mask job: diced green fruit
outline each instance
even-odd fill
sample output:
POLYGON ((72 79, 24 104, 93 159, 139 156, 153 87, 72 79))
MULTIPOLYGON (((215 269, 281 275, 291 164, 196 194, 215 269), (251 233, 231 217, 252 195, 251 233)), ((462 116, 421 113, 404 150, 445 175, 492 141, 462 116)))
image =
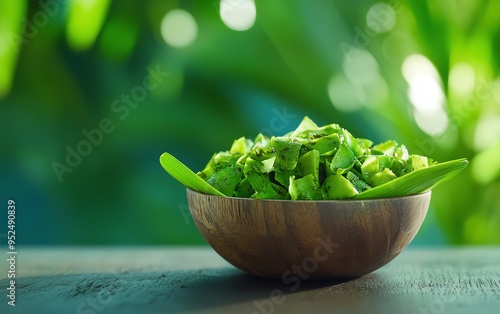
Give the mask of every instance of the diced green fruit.
POLYGON ((289 178, 295 174, 294 170, 280 171, 276 170, 274 173, 274 177, 275 181, 279 183, 283 186, 285 186, 285 187, 289 185, 289 178))
POLYGON ((332 200, 339 199, 349 199, 353 197, 358 194, 358 192, 351 182, 343 176, 339 174, 328 176, 325 180, 324 184, 324 189, 326 193, 327 198, 332 200))
POLYGON ((379 162, 377 157, 375 156, 368 156, 361 166, 361 171, 363 176, 365 180, 369 180, 375 173, 379 172, 380 168, 379 167, 379 162))
POLYGON ((238 184, 241 180, 242 176, 242 168, 237 168, 229 167, 220 170, 212 175, 207 181, 210 185, 224 194, 228 196, 232 196, 235 189, 238 184))
POLYGON ((261 162, 258 161, 253 159, 251 157, 247 157, 245 163, 243 170, 245 176, 249 176, 247 174, 251 172, 256 172, 260 173, 259 169, 262 167, 261 162))
POLYGON ((241 154, 241 155, 245 154, 250 151, 254 143, 250 140, 245 138, 246 137, 242 137, 234 141, 232 146, 230 149, 230 154, 241 154))
POLYGON ((349 171, 346 176, 347 178, 353 185, 358 192, 362 192, 371 188, 371 186, 369 185, 360 178, 360 176, 356 175, 353 171, 349 171))
POLYGON ((262 161, 262 173, 268 173, 272 171, 274 167, 274 162, 275 164, 276 157, 273 157, 262 161))
POLYGON ((318 127, 311 119, 306 116, 303 119, 295 131, 288 133, 286 136, 292 139, 296 137, 309 138, 309 131, 318 129, 318 127))
POLYGON ((333 155, 338 149, 340 145, 340 139, 338 133, 328 135, 324 136, 307 141, 304 145, 305 146, 310 149, 313 150, 313 149, 318 151, 320 155, 329 156, 333 155))
POLYGON ((374 186, 378 186, 393 180, 394 179, 398 177, 390 170, 391 169, 386 168, 385 169, 375 174, 371 177, 371 181, 373 185, 374 186))
POLYGON ((270 147, 264 147, 259 144, 255 145, 253 149, 250 153, 250 157, 255 160, 260 161, 268 159, 276 156, 274 148, 270 147))
POLYGON ((243 171, 245 174, 251 171, 255 171, 259 173, 263 173, 266 174, 272 171, 276 157, 273 157, 262 161, 258 161, 253 159, 249 156, 246 160, 245 165, 243 169, 243 171))
POLYGON ((220 152, 214 155, 212 167, 216 172, 222 169, 229 167, 233 167, 236 163, 239 157, 239 155, 235 155, 231 154, 228 151, 224 152, 220 152))
POLYGON ((399 160, 405 161, 409 158, 409 154, 407 149, 405 145, 400 145, 402 146, 397 147, 394 152, 394 157, 395 157, 399 160))
POLYGON ((390 156, 382 155, 375 157, 378 159, 379 165, 379 169, 390 168, 391 168, 393 163, 394 157, 390 156))
POLYGON ((320 158, 318 150, 311 150, 299 158, 297 165, 295 169, 295 174, 301 177, 304 177, 310 174, 314 177, 315 180, 318 180, 319 172, 319 164, 320 158))
POLYGON ((332 160, 330 167, 332 172, 337 174, 341 174, 345 172, 351 168, 354 164, 356 158, 353 152, 349 149, 345 143, 342 143, 340 147, 335 155, 332 160))
POLYGON ((407 161, 406 162, 406 169, 409 171, 414 171, 420 169, 429 167, 428 166, 428 161, 427 157, 418 155, 411 155, 407 161))
POLYGON ((256 137, 254 141, 254 147, 259 146, 264 147, 268 147, 269 141, 270 143, 270 139, 268 136, 264 135, 261 133, 259 133, 256 137))
POLYGON ((238 185, 236 188, 236 190, 234 192, 234 196, 236 197, 247 198, 251 197, 251 195, 255 193, 255 191, 249 181, 248 178, 244 178, 238 185))
POLYGON ((324 194, 317 180, 311 175, 308 175, 302 178, 296 180, 294 176, 290 177, 289 188, 289 192, 292 200, 320 200, 324 199, 324 194))
POLYGON ((395 189, 393 180, 407 175, 417 170, 423 170, 438 163, 424 156, 410 155, 404 145, 399 146, 395 141, 387 141, 374 146, 372 141, 355 137, 345 129, 336 124, 332 124, 319 127, 306 116, 297 129, 281 137, 271 137, 260 134, 252 141, 243 137, 234 141, 229 151, 215 153, 206 166, 198 175, 218 190, 229 196, 248 197, 267 199, 341 199, 352 198, 359 192, 365 197, 372 195, 391 195, 388 190, 384 192, 383 187, 395 189))
POLYGON ((259 173, 263 173, 266 174, 273 170, 272 169, 275 159, 275 157, 272 158, 267 160, 262 161, 254 160, 253 158, 249 157, 246 160, 244 168, 244 172, 245 174, 252 171, 255 171, 259 173))
POLYGON ((365 153, 373 144, 373 141, 366 139, 362 138, 358 138, 357 140, 359 145, 364 149, 365 149, 365 153))
POLYGON ((268 175, 256 172, 257 171, 251 171, 246 174, 249 181, 255 191, 251 198, 262 199, 282 199, 282 196, 274 190, 268 175))
POLYGON ((392 156, 394 153, 397 146, 397 142, 392 140, 391 140, 375 145, 372 149, 372 150, 381 152, 385 155, 388 156, 392 156))
POLYGON ((394 159, 390 168, 393 173, 398 177, 399 177, 406 174, 407 173, 407 169, 405 167, 405 163, 403 160, 395 159, 394 159))
POLYGON ((276 155, 276 165, 277 169, 281 171, 292 170, 296 167, 301 145, 300 143, 286 138, 280 137, 272 137, 270 145, 275 149, 276 155))
POLYGON ((235 165, 242 166, 243 168, 244 164, 245 166, 246 160, 249 156, 249 153, 247 153, 243 155, 238 158, 235 164, 235 165))
POLYGON ((358 141, 356 140, 352 134, 345 129, 342 129, 344 138, 344 143, 346 143, 347 147, 353 152, 356 157, 362 156, 365 152, 365 149, 359 145, 358 141))
POLYGON ((335 133, 340 134, 342 133, 342 128, 337 124, 330 124, 320 127, 318 127, 317 130, 313 131, 312 130, 309 134, 309 137, 314 137, 319 135, 323 135, 327 136, 335 133))
POLYGON ((289 194, 287 189, 280 185, 273 183, 271 183, 271 185, 276 192, 280 195, 280 199, 290 199, 290 194, 289 194))

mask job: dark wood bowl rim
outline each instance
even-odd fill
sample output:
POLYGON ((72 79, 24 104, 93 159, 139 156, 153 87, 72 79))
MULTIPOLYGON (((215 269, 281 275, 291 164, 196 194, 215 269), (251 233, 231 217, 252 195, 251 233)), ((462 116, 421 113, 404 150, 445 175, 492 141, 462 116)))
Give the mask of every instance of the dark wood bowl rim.
POLYGON ((189 188, 185 188, 189 191, 195 194, 200 194, 209 197, 216 198, 233 200, 237 201, 256 202, 268 202, 272 203, 276 202, 289 203, 309 203, 307 204, 316 203, 353 203, 358 203, 378 201, 398 200, 403 199, 420 197, 431 193, 431 190, 422 193, 409 195, 383 198, 359 199, 335 200, 290 200, 268 199, 258 199, 235 197, 230 197, 207 194, 196 191, 189 188))

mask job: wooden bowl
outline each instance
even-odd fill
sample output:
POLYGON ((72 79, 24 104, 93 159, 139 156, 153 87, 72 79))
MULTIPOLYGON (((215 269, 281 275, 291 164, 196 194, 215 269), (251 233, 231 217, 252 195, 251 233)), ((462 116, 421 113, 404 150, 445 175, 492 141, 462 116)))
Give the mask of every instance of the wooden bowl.
POLYGON ((292 282, 297 277, 304 279, 341 279, 358 277, 369 273, 381 267, 396 257, 412 240, 421 226, 427 212, 432 192, 409 196, 381 199, 333 201, 304 201, 260 200, 240 198, 229 198, 203 194, 187 189, 187 196, 191 214, 198 229, 208 243, 228 262, 246 272, 269 278, 279 278, 286 282, 292 282))

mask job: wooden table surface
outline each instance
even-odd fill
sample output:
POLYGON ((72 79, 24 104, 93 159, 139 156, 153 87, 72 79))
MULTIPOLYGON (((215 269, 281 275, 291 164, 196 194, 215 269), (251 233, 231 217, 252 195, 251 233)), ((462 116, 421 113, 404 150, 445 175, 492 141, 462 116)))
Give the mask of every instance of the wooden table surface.
POLYGON ((227 263, 208 247, 154 247, 144 248, 130 247, 67 248, 20 248, 17 255, 16 274, 16 308, 8 306, 6 293, 8 284, 6 257, 0 261, 0 285, 3 291, 0 306, 0 313, 211 313, 455 313, 500 313, 500 247, 461 248, 455 249, 408 249, 386 266, 364 277, 344 282, 313 282, 301 281, 299 288, 293 291, 294 285, 244 274, 227 263))

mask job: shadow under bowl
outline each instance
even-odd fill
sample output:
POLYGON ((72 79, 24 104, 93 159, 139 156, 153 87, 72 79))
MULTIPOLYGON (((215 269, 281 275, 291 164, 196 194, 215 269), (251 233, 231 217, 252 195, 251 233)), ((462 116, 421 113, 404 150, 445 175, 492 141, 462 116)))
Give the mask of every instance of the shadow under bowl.
POLYGON ((191 213, 198 230, 217 253, 234 266, 249 273, 269 278, 278 278, 286 281, 298 276, 302 279, 344 279, 358 277, 369 273, 381 267, 396 257, 411 241, 418 231, 426 215, 430 202, 431 192, 415 195, 381 199, 353 200, 302 201, 280 200, 260 200, 209 195, 187 189, 187 197, 191 213))

